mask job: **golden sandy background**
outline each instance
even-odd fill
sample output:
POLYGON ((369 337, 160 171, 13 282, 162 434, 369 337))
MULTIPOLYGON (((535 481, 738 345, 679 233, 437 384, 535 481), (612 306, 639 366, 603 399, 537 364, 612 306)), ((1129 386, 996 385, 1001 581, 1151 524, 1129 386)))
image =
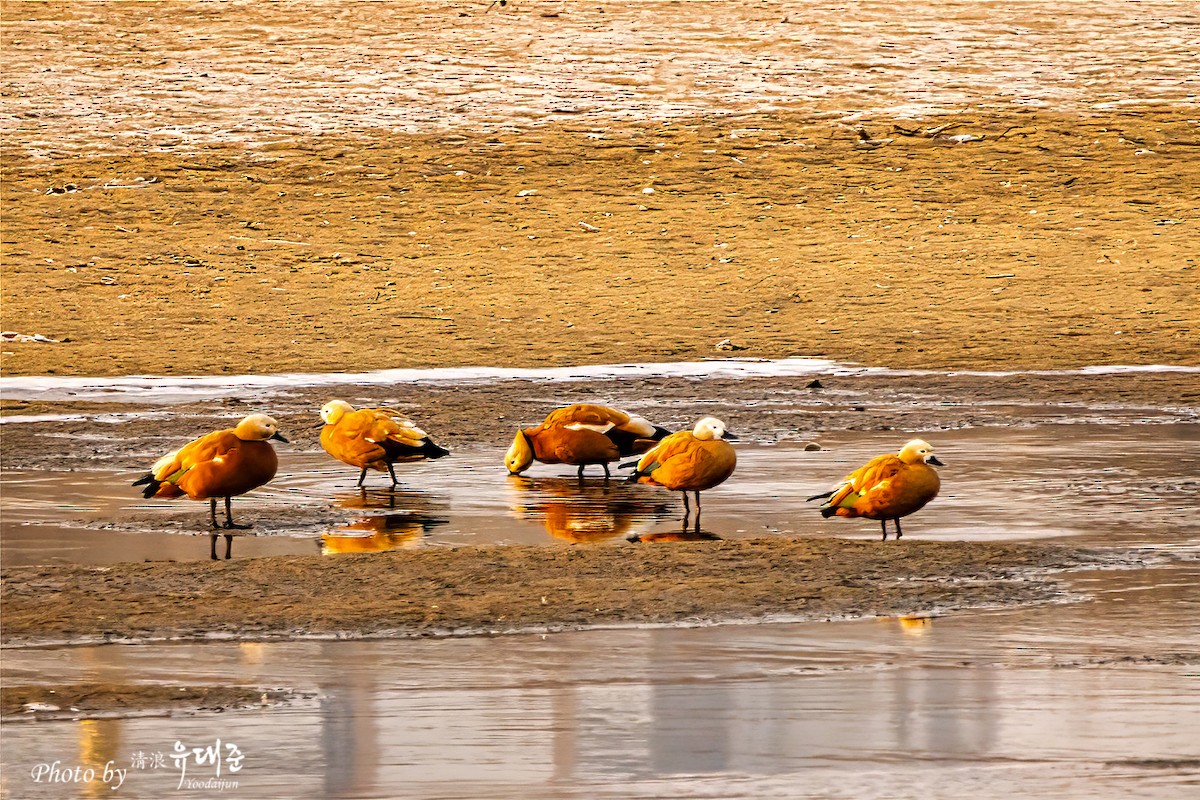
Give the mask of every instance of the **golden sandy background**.
POLYGON ((713 347, 727 337, 751 357, 812 356, 895 367, 1068 367, 1089 364, 1199 364, 1196 219, 1200 200, 1200 114, 1186 36, 1196 9, 1187 3, 1040 3, 1017 21, 988 4, 913 2, 900 20, 894 4, 861 3, 850 12, 805 3, 690 3, 509 3, 369 3, 216 5, 4 3, 3 329, 63 341, 3 343, 4 375, 325 371, 480 364, 522 365, 680 360, 729 354, 713 347))

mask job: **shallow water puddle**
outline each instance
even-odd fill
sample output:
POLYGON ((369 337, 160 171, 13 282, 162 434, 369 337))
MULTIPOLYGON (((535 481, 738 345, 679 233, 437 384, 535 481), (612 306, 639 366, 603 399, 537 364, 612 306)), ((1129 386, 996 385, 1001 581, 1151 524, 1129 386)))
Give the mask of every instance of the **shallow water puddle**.
MULTIPOLYGON (((28 777, 37 763, 130 765, 137 755, 168 754, 164 767, 132 769, 119 797, 163 797, 173 792, 182 776, 169 755, 175 746, 235 745, 244 757, 240 772, 221 775, 239 782, 231 797, 799 797, 960 797, 975 793, 1029 797, 1173 797, 1200 782, 1200 752, 1193 733, 1200 716, 1200 676, 1184 662, 1196 655, 1200 570, 1190 567, 1080 574, 1076 588, 1095 593, 1093 602, 939 618, 865 620, 816 624, 634 629, 440 640, 314 641, 29 649, 6 653, 3 674, 7 685, 45 680, 196 686, 232 683, 316 692, 316 698, 277 709, 8 725, 3 756, 6 787, 21 797, 60 797, 28 777)), ((188 764, 188 777, 213 779, 214 767, 188 764)))
MULTIPOLYGON (((392 490, 383 474, 369 474, 366 490, 355 489, 356 471, 333 462, 324 454, 281 449, 281 472, 270 485, 234 501, 235 519, 255 524, 254 534, 235 537, 233 556, 385 551, 408 547, 478 544, 620 544, 677 538, 683 518, 679 494, 615 479, 605 482, 594 467, 582 483, 568 467, 536 465, 522 478, 506 475, 500 449, 460 450, 445 460, 401 466, 402 485, 392 490)), ((1200 425, 1160 425, 1068 425, 1005 429, 987 428, 926 433, 944 462, 942 495, 904 523, 907 538, 1009 540, 1071 536, 1089 543, 1191 551, 1200 546, 1200 522, 1191 511, 1200 482, 1200 425)), ((191 560, 208 558, 207 502, 142 500, 129 484, 137 474, 100 471, 62 473, 11 471, 4 473, 2 542, 5 565, 66 562, 98 564, 132 560, 191 560)), ((703 495, 702 535, 723 537, 837 535, 878 538, 879 524, 865 520, 823 520, 808 498, 875 454, 892 450, 907 436, 891 432, 838 432, 820 440, 825 450, 808 453, 798 442, 768 446, 739 444, 739 469, 725 485, 703 495)))

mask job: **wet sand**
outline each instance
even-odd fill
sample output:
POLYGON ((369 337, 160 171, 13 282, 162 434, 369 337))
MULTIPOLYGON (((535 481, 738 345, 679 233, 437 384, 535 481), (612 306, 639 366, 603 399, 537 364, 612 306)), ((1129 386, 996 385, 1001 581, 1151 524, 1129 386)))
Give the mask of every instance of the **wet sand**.
POLYGON ((689 542, 622 548, 471 547, 360 555, 262 558, 221 563, 123 564, 106 567, 24 567, 4 570, 3 588, 5 645, 232 636, 245 639, 381 636, 396 637, 575 629, 606 625, 727 622, 791 617, 810 620, 869 615, 923 613, 992 605, 1049 601, 1065 597, 1052 578, 1031 575, 1086 564, 1098 558, 1085 551, 1038 545, 908 542, 888 544, 829 539, 800 541, 769 540, 689 542))

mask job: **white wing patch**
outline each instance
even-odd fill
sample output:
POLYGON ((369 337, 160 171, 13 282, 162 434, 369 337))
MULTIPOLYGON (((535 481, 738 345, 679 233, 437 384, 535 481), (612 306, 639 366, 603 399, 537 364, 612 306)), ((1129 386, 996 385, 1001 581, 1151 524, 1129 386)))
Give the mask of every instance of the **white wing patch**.
POLYGON ((609 423, 601 425, 596 424, 575 423, 562 426, 566 429, 578 431, 583 430, 591 430, 601 434, 605 434, 614 427, 613 423, 609 423))
POLYGON ((164 470, 173 463, 179 451, 177 450, 164 456, 154 463, 150 471, 154 475, 156 480, 160 480, 166 476, 160 475, 160 471, 164 470))
POLYGON ((656 430, 654 425, 647 420, 639 416, 630 415, 630 419, 625 425, 621 426, 623 430, 636 434, 640 436, 651 437, 655 434, 656 430))
POLYGON ((421 447, 422 443, 424 437, 420 438, 413 438, 407 435, 410 432, 406 432, 402 434, 393 434, 388 437, 391 440, 404 445, 416 448, 421 447))

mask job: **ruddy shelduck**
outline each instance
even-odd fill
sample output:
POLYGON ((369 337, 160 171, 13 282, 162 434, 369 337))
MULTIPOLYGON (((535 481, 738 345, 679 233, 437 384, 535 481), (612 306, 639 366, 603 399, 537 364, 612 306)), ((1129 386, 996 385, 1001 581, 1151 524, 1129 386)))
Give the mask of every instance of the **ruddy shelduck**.
POLYGON ((881 521, 883 541, 887 536, 887 520, 894 520, 896 540, 902 537, 900 519, 919 510, 936 497, 940 488, 940 478, 933 466, 945 466, 934 454, 933 447, 922 439, 914 439, 905 444, 898 454, 879 455, 846 477, 831 491, 808 498, 810 500, 828 498, 821 508, 821 516, 862 517, 881 521))
POLYGON ((525 470, 536 460, 543 463, 578 465, 578 476, 582 479, 585 466, 602 465, 606 479, 610 476, 608 464, 623 457, 644 453, 669 434, 668 430, 654 425, 643 418, 617 409, 595 404, 575 404, 552 411, 540 425, 519 430, 505 457, 505 464, 511 474, 518 474, 525 470))
POLYGON ((642 456, 629 480, 661 486, 683 494, 685 513, 683 522, 686 527, 690 510, 688 500, 688 491, 695 495, 697 528, 701 513, 700 492, 713 488, 728 479, 735 470, 737 459, 735 450, 727 441, 737 441, 737 436, 726 430, 724 422, 713 417, 705 417, 698 421, 692 431, 682 431, 671 434, 642 456))
MULTIPOLYGON (((234 523, 231 512, 231 497, 244 494, 270 481, 276 474, 278 463, 277 455, 268 440, 288 441, 279 431, 277 422, 265 414, 253 414, 241 420, 236 427, 210 433, 195 440, 158 460, 147 475, 134 482, 134 486, 145 485, 143 497, 173 498, 185 495, 194 500, 210 499, 210 517, 212 528, 246 529, 252 526, 234 523), (225 521, 223 525, 218 524, 216 513, 217 497, 225 501, 225 521)), ((213 532, 211 540, 211 556, 215 561, 217 533, 213 532)), ((226 558, 230 558, 232 535, 226 534, 226 558)))
POLYGON ((399 482, 392 464, 397 463, 440 458, 449 454, 448 450, 435 444, 428 435, 400 412, 389 408, 370 408, 356 409, 349 403, 342 400, 330 400, 321 409, 322 429, 320 435, 321 445, 333 458, 360 469, 357 486, 362 487, 368 470, 388 471, 394 488, 399 482))

